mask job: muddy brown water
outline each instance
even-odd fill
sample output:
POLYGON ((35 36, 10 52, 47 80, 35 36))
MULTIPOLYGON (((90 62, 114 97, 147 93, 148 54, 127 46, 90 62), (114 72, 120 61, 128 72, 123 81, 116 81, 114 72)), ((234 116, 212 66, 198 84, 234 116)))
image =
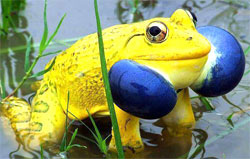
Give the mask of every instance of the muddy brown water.
MULTIPOLYGON (((242 80, 238 86, 231 92, 223 97, 212 98, 212 102, 216 109, 213 111, 207 111, 202 103, 197 99, 192 99, 193 107, 197 123, 194 129, 182 137, 170 138, 163 123, 159 120, 141 120, 141 134, 146 148, 143 152, 129 157, 140 158, 176 158, 180 157, 193 158, 250 158, 250 74, 247 74, 242 80), (234 112, 236 112, 232 119, 233 126, 227 121, 227 117, 234 112), (247 112, 242 114, 238 107, 239 107, 247 112)), ((123 23, 130 23, 159 16, 168 17, 178 8, 188 9, 194 12, 198 19, 198 26, 211 25, 218 26, 227 30, 234 34, 240 42, 244 50, 250 45, 250 0, 196 0, 145 0, 139 1, 138 11, 132 15, 132 9, 127 1, 106 0, 104 1, 99 1, 99 9, 103 28, 123 23)), ((23 69, 24 64, 25 48, 28 36, 32 36, 32 42, 34 46, 32 50, 33 54, 31 59, 34 59, 43 31, 43 0, 27 0, 26 7, 14 20, 19 33, 10 32, 7 39, 1 39, 0 46, 1 51, 0 56, 0 68, 2 72, 1 79, 5 81, 5 86, 8 94, 15 88, 25 73, 23 69)), ((96 32, 96 25, 93 4, 92 0, 85 1, 81 0, 70 1, 64 0, 49 0, 48 5, 48 21, 50 33, 55 28, 60 18, 66 13, 67 15, 53 43, 47 51, 61 50, 65 49, 81 37, 96 32)), ((5 134, 3 130, 3 125, 0 125, 0 158, 39 158, 39 151, 25 151, 21 146, 18 150, 18 143, 11 144, 16 138, 7 138, 12 134, 5 134)), ((87 146, 87 149, 73 148, 68 155, 69 158, 104 158, 96 145, 78 136, 74 142, 87 146)), ((27 99, 34 93, 30 89, 30 84, 40 78, 27 81, 26 83, 18 93, 18 96, 27 99)), ((105 123, 103 120, 96 120, 102 134, 104 138, 110 134, 111 126, 108 117, 105 123)), ((33 72, 34 73, 43 69, 46 64, 53 56, 48 56, 39 61, 33 72)), ((93 138, 86 128, 76 123, 73 127, 79 127, 79 133, 93 139, 93 138)), ((246 70, 250 70, 250 53, 246 57, 246 70)), ((58 155, 45 152, 45 156, 57 159, 58 155)), ((196 96, 192 91, 191 96, 196 96)), ((91 126, 90 121, 86 121, 91 126)))

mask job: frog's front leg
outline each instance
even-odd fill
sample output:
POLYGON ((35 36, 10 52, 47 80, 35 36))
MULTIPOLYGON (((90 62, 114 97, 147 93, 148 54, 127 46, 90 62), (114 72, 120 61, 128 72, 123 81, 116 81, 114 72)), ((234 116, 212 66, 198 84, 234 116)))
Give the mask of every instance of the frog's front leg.
MULTIPOLYGON (((134 116, 120 109, 119 107, 115 106, 115 109, 121 137, 122 144, 125 152, 127 152, 129 151, 133 153, 137 152, 142 151, 144 147, 141 137, 139 127, 139 122, 140 118, 134 116)), ((112 137, 111 141, 109 145, 109 150, 113 151, 117 151, 116 150, 114 132, 112 129, 112 137)))
POLYGON ((188 88, 186 88, 181 91, 178 94, 177 102, 174 108, 170 113, 163 117, 162 118, 162 119, 167 126, 167 128, 170 134, 174 136, 180 136, 184 134, 189 129, 194 127, 195 125, 195 120, 194 115, 190 101, 189 92, 188 88))

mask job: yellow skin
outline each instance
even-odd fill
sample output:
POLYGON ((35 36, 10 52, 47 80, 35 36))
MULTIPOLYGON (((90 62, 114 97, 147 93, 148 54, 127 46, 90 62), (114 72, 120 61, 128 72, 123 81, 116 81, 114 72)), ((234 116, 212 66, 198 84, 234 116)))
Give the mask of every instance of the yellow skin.
MULTIPOLYGON (((74 116, 69 115, 70 119, 75 119, 74 115, 79 119, 82 120, 88 117, 86 109, 95 117, 99 117, 109 115, 102 78, 98 46, 97 33, 86 36, 68 49, 57 56, 52 70, 45 74, 40 86, 32 102, 31 107, 29 107, 28 103, 18 98, 12 97, 6 100, 2 107, 2 112, 10 119, 12 127, 16 134, 18 140, 27 146, 31 147, 43 144, 57 143, 61 141, 65 127, 65 114, 67 103, 67 95, 70 91, 69 110, 74 116)), ((116 62, 123 59, 130 59, 147 66, 155 70, 171 81, 176 90, 183 89, 178 95, 178 100, 174 110, 162 119, 168 126, 174 134, 180 134, 183 128, 189 128, 193 126, 195 122, 189 98, 188 87, 197 79, 200 74, 207 59, 210 48, 209 42, 200 34, 196 30, 193 22, 189 15, 183 10, 179 9, 169 18, 156 18, 141 22, 130 24, 118 25, 108 28, 103 31, 103 35, 107 65, 108 69, 116 62), (168 35, 166 41, 159 43, 151 43, 146 37, 146 28, 152 21, 159 21, 165 24, 168 28, 168 35)), ((115 108, 123 146, 134 153, 143 150, 143 144, 140 136, 139 127, 139 121, 140 119, 123 111, 116 106, 115 108)), ((109 150, 115 150, 115 142, 113 136, 109 146, 109 150)))

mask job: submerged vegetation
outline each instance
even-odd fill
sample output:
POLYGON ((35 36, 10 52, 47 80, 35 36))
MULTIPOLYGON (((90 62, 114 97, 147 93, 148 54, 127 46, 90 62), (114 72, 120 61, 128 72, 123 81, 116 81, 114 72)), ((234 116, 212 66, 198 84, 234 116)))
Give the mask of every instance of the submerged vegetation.
POLYGON ((18 12, 24 9, 25 7, 26 1, 24 0, 1 0, 1 7, 2 13, 1 11, 2 21, 0 23, 0 36, 7 36, 8 33, 10 28, 13 28, 14 31, 17 31, 16 28, 15 24, 13 20, 13 15, 18 14, 18 12))

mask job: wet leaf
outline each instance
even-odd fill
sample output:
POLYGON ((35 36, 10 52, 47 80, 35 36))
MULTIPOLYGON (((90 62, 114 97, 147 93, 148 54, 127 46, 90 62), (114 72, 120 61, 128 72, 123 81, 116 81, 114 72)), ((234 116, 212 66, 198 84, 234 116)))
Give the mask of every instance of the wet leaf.
POLYGON ((230 114, 227 118, 227 120, 232 127, 234 127, 234 125, 232 121, 232 118, 234 114, 234 112, 230 114))

